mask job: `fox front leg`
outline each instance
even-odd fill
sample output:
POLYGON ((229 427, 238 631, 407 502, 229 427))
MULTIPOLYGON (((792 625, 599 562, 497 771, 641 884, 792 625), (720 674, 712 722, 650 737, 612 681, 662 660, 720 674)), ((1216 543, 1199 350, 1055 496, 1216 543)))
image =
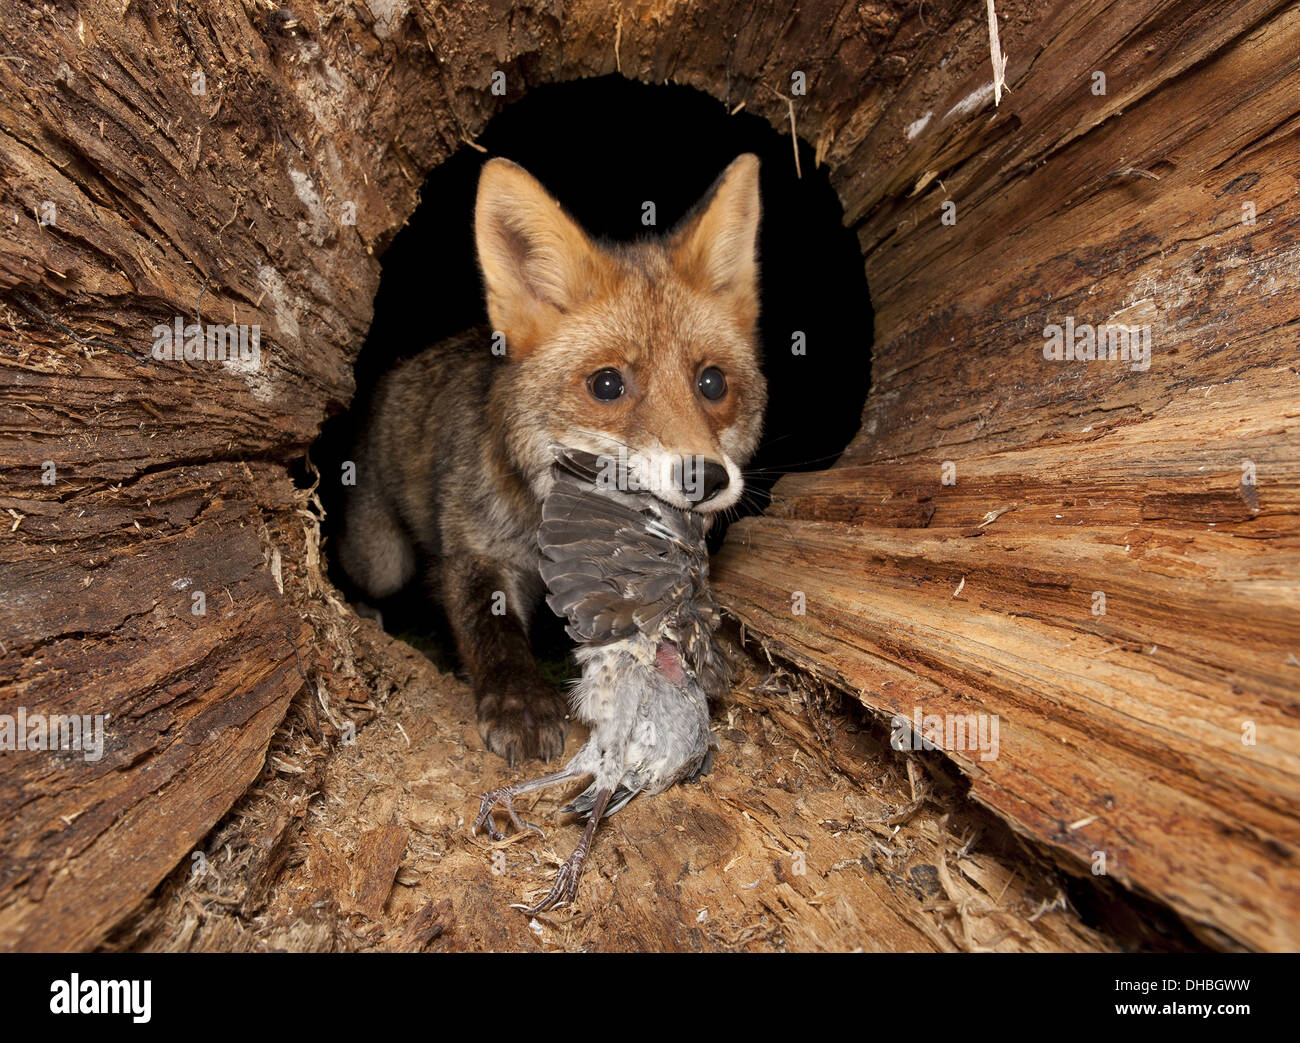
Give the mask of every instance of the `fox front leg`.
POLYGON ((567 700, 543 681, 537 669, 528 638, 526 619, 530 606, 510 604, 511 594, 526 588, 497 563, 483 558, 447 557, 440 572, 443 601, 463 666, 470 676, 475 694, 479 732, 489 750, 505 758, 512 767, 522 760, 533 756, 547 761, 562 754, 567 729, 567 700))

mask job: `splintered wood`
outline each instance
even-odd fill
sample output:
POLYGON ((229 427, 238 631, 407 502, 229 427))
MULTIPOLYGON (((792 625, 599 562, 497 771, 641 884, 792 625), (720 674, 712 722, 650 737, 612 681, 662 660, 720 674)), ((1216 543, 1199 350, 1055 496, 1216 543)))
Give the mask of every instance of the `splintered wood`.
POLYGON ((769 651, 850 693, 887 719, 998 722, 999 753, 954 748, 947 754, 970 778, 972 795, 1087 879, 1098 873, 1174 908, 1209 945, 1280 950, 1300 947, 1300 305, 1296 166, 1300 8, 1211 4, 1179 21, 1178 42, 1138 4, 1064 6, 1042 21, 1008 31, 1013 91, 984 129, 929 126, 894 155, 856 212, 878 321, 873 384, 863 429, 833 470, 783 479, 768 517, 736 525, 713 572, 720 600, 769 651), (927 170, 942 170, 942 182, 910 201, 902 194, 927 170), (1142 335, 1111 357, 1107 329, 1142 335), (946 198, 959 199, 955 224, 939 219, 946 198))

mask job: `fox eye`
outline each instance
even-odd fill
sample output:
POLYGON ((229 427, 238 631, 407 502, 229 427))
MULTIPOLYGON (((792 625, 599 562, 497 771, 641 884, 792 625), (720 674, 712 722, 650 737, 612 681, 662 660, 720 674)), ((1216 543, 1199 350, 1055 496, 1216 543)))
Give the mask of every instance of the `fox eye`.
POLYGON ((587 383, 590 393, 597 399, 603 401, 612 401, 622 396, 625 390, 623 378, 618 370, 610 367, 606 367, 599 370, 590 376, 587 383))
POLYGON ((725 378, 721 370, 716 367, 711 366, 703 370, 698 379, 697 386, 701 394, 707 399, 714 401, 718 400, 726 393, 727 387, 725 378))

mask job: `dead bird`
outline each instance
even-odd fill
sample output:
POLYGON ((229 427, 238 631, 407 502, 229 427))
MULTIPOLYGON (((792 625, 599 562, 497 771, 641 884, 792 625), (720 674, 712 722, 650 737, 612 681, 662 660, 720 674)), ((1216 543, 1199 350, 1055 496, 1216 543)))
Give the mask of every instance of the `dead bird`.
POLYGON ((571 693, 572 710, 592 729, 588 741, 563 770, 485 794, 473 832, 485 824, 494 840, 504 839, 491 813, 501 803, 516 830, 540 828, 519 818, 512 799, 538 789, 591 777, 591 784, 561 810, 587 816, 587 825, 572 856, 560 866, 552 892, 531 908, 516 906, 531 915, 571 902, 599 820, 619 810, 639 793, 655 794, 707 772, 716 743, 709 724, 709 700, 728 690, 731 670, 714 637, 721 616, 708 584, 707 516, 668 505, 645 492, 627 491, 627 469, 616 459, 556 447, 555 484, 543 503, 539 540, 548 606, 568 620, 567 632, 580 644, 574 655, 583 670, 571 693))

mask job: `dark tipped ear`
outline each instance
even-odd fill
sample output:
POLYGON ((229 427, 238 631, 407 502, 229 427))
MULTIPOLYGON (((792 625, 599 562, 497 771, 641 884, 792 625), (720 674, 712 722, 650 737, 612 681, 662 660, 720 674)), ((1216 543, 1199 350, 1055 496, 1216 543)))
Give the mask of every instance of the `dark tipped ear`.
POLYGON ((706 291, 720 293, 757 294, 757 234, 761 211, 759 187, 759 161, 756 155, 748 153, 736 158, 726 169, 696 209, 671 236, 670 247, 673 262, 684 277, 706 291))
POLYGON ((505 159, 495 158, 485 165, 479 179, 475 216, 475 234, 478 257, 485 284, 489 317, 494 328, 505 333, 513 351, 530 348, 551 324, 594 292, 602 264, 597 249, 542 185, 523 168, 505 159))

